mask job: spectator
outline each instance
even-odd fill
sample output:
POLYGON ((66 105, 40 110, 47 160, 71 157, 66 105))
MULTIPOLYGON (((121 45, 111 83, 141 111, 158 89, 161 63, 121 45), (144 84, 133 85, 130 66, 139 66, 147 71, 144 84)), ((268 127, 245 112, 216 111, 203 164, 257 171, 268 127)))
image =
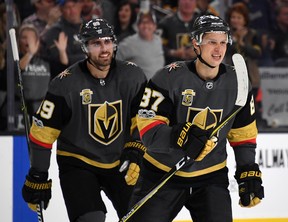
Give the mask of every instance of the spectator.
MULTIPOLYGON (((19 11, 20 19, 22 21, 27 17, 31 15, 35 12, 35 9, 32 2, 34 0, 14 0, 12 1, 16 4, 19 11)), ((6 0, 1 0, 4 1, 6 0)))
POLYGON ((271 0, 232 0, 233 4, 232 5, 236 3, 241 2, 246 5, 246 6, 249 10, 249 27, 254 29, 262 33, 266 33, 270 30, 271 30, 274 20, 273 9, 272 5, 271 0))
POLYGON ((160 20, 158 26, 160 33, 162 37, 162 43, 164 48, 165 58, 165 65, 175 61, 180 60, 185 60, 194 58, 195 54, 192 48, 190 37, 190 33, 192 30, 193 23, 196 17, 195 11, 196 7, 196 0, 178 0, 178 10, 173 15, 169 15, 160 20))
POLYGON ((35 13, 27 17, 23 20, 22 24, 33 24, 36 28, 41 37, 47 30, 53 24, 60 18, 61 14, 59 7, 56 4, 55 0, 31 0, 31 3, 34 5, 35 9, 35 13))
POLYGON ((115 22, 117 15, 116 17, 117 5, 119 4, 120 0, 101 0, 101 4, 102 12, 103 13, 102 17, 112 25, 115 26, 115 22))
POLYGON ((42 39, 42 46, 41 50, 45 59, 49 61, 51 69, 51 77, 53 78, 69 66, 80 59, 84 59, 86 57, 83 53, 79 42, 77 36, 82 22, 81 17, 81 4, 76 0, 63 0, 59 3, 60 5, 60 9, 62 14, 60 20, 55 23, 45 34, 42 39), (66 51, 59 51, 59 46, 62 45, 62 50, 67 45, 66 51), (64 58, 67 57, 67 60, 64 58), (68 39, 66 42, 66 38, 68 39))
MULTIPOLYGON (((19 47, 20 61, 19 61, 22 77, 24 93, 25 93, 25 100, 27 108, 27 111, 30 117, 36 112, 40 105, 48 89, 48 85, 50 81, 50 68, 49 63, 41 58, 39 54, 40 38, 38 31, 32 24, 23 24, 19 30, 19 47)), ((20 100, 20 94, 18 94, 19 98, 20 100)))
POLYGON ((117 39, 117 40, 119 43, 126 37, 132 35, 136 33, 134 26, 134 25, 136 18, 137 15, 135 11, 134 5, 127 0, 122 0, 124 1, 121 1, 116 12, 116 17, 115 15, 116 20, 114 24, 115 24, 115 32, 117 39))
POLYGON ((12 27, 10 28, 15 28, 17 31, 21 22, 20 21, 20 16, 17 5, 15 3, 14 5, 8 7, 13 10, 9 13, 6 12, 6 9, 7 3, 1 2, 0 5, 0 130, 5 130, 7 127, 7 63, 6 59, 7 53, 7 45, 9 44, 9 40, 6 40, 8 36, 6 32, 7 28, 7 22, 8 24, 7 18, 12 20, 10 20, 12 27), (9 17, 11 16, 12 18, 9 17))
POLYGON ((84 21, 88 21, 95 18, 101 18, 103 14, 100 2, 100 0, 95 0, 97 1, 91 0, 79 0, 82 5, 82 9, 81 16, 84 21))
POLYGON ((151 12, 139 12, 137 20, 137 33, 133 35, 126 37, 119 45, 118 49, 117 58, 121 60, 126 60, 135 63, 142 68, 148 79, 152 77, 156 71, 164 66, 164 54, 162 46, 161 39, 155 32, 157 27, 157 23, 155 15, 151 12))
POLYGON ((279 62, 279 59, 284 58, 288 59, 288 3, 282 3, 284 4, 279 4, 276 8, 276 22, 275 26, 273 30, 273 34, 275 41, 275 47, 273 51, 273 58, 276 63, 277 59, 279 62))
MULTIPOLYGON (((228 48, 226 57, 228 64, 232 64, 231 57, 234 53, 240 53, 244 58, 246 62, 250 80, 252 85, 252 90, 254 99, 256 99, 259 91, 260 85, 260 76, 258 64, 259 59, 261 55, 261 49, 259 37, 254 29, 249 27, 249 11, 245 4, 240 2, 232 5, 227 13, 227 21, 231 29, 233 44, 228 48)), ((257 111, 259 112, 261 105, 256 103, 257 111)), ((261 117, 261 114, 257 113, 256 118, 257 116, 258 121, 261 117)))
POLYGON ((195 0, 197 1, 196 5, 197 4, 196 8, 195 13, 197 13, 197 16, 205 15, 209 15, 209 14, 218 16, 220 14, 209 4, 213 1, 209 0, 195 0))
POLYGON ((273 5, 271 0, 233 0, 234 3, 241 2, 246 5, 249 10, 249 27, 254 29, 257 33, 262 52, 258 60, 258 66, 274 66, 273 60, 271 55, 274 45, 274 40, 271 32, 273 25, 275 22, 273 11, 273 5))
POLYGON ((219 17, 224 18, 225 18, 227 10, 230 6, 231 6, 232 2, 231 0, 213 0, 215 1, 211 1, 210 6, 212 7, 219 13, 219 17))

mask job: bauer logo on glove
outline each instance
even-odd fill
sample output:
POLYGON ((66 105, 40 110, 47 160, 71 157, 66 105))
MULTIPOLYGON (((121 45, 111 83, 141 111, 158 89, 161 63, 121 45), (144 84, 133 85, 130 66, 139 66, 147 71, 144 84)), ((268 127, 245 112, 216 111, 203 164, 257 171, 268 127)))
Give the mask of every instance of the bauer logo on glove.
POLYGON ((236 179, 239 186, 239 194, 240 198, 239 203, 241 207, 251 207, 255 206, 260 203, 262 198, 264 198, 264 189, 262 185, 262 180, 261 178, 262 174, 259 168, 258 164, 255 163, 255 164, 238 167, 235 174, 235 179, 236 179))

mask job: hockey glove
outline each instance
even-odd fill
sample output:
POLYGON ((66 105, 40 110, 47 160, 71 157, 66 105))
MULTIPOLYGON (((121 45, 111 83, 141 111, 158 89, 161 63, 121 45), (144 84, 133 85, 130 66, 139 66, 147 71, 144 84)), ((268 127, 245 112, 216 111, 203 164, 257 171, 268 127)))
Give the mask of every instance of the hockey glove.
POLYGON ((252 207, 260 203, 262 198, 264 198, 264 189, 262 185, 261 172, 259 169, 258 163, 257 165, 256 163, 252 165, 247 165, 237 169, 234 177, 235 177, 239 186, 239 192, 240 200, 239 202, 240 206, 245 207, 252 207))
POLYGON ((215 148, 215 141, 209 140, 210 132, 211 131, 203 130, 197 126, 189 122, 184 123, 186 124, 179 124, 175 126, 173 126, 171 139, 172 147, 183 149, 185 151, 186 155, 196 161, 200 161, 215 148))
POLYGON ((22 194, 23 198, 28 204, 29 208, 35 211, 37 210, 36 206, 38 205, 36 204, 42 204, 45 210, 48 206, 49 201, 51 198, 51 194, 52 180, 47 180, 48 178, 48 173, 37 172, 35 169, 31 168, 29 171, 22 189, 22 194))
POLYGON ((129 142, 125 144, 123 152, 120 161, 120 167, 119 171, 122 172, 126 171, 125 180, 128 185, 135 185, 138 179, 140 171, 140 164, 141 166, 143 156, 146 150, 146 148, 141 142, 137 141, 138 142, 129 142))

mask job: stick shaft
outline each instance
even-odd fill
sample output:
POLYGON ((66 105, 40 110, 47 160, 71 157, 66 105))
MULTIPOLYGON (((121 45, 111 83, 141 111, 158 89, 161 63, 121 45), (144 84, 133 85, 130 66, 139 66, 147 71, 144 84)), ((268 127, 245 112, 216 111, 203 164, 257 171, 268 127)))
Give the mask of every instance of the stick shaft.
MULTIPOLYGON (((17 70, 19 82, 18 85, 20 89, 21 101, 23 115, 24 121, 24 125, 26 138, 27 142, 28 152, 30 155, 30 149, 31 151, 30 144, 29 135, 30 125, 29 114, 28 116, 27 107, 25 101, 24 91, 23 86, 22 76, 19 61, 19 56, 17 43, 16 38, 16 33, 14 28, 13 28, 9 30, 9 33, 11 42, 13 57, 15 62, 17 66, 17 70)), ((43 212, 42 207, 40 202, 36 207, 37 208, 37 212, 38 222, 44 222, 43 212)))

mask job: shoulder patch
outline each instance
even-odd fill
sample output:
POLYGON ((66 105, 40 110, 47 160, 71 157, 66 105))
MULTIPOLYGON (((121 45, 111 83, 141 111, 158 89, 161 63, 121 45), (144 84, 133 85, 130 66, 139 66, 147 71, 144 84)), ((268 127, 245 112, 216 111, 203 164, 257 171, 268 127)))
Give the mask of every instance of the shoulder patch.
POLYGON ((65 69, 64 71, 59 74, 58 74, 57 78, 61 79, 65 77, 67 77, 67 76, 72 74, 69 69, 65 69))
POLYGON ((129 61, 128 60, 126 64, 128 65, 137 66, 135 63, 129 61))
POLYGON ((166 69, 168 69, 168 72, 172 72, 170 71, 175 70, 180 67, 181 67, 181 64, 178 62, 174 62, 170 64, 169 64, 164 67, 166 69))

